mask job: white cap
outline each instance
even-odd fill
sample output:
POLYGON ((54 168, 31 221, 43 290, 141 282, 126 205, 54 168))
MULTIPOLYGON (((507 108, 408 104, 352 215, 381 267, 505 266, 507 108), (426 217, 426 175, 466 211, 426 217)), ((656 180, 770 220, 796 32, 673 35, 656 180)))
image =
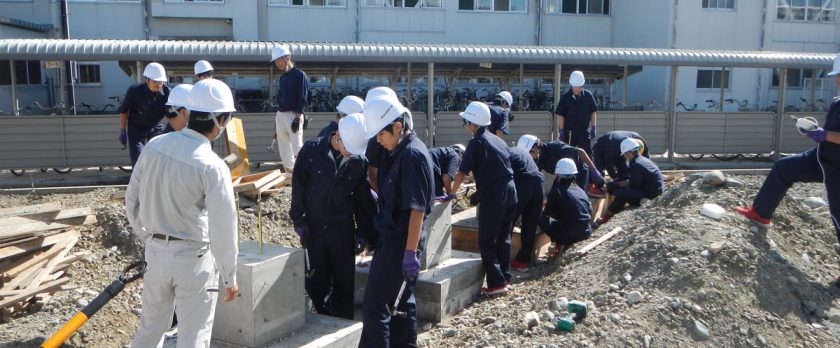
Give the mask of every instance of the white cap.
POLYGON ((377 97, 385 95, 394 97, 398 99, 397 95, 390 87, 380 86, 382 87, 377 87, 370 90, 366 93, 365 101, 372 100, 377 97))
POLYGON ((507 102, 508 106, 512 106, 513 102, 513 98, 510 92, 506 91, 503 91, 497 94, 497 95, 507 102))
POLYGON ((351 153, 355 155, 364 155, 367 147, 368 141, 364 116, 360 113, 352 113, 341 119, 338 125, 338 131, 346 149, 351 153))
POLYGON ((620 150, 622 154, 624 154, 633 151, 638 151, 640 147, 640 146, 636 140, 637 139, 627 138, 620 143, 620 150))
POLYGON ((840 53, 838 53, 835 57, 832 71, 827 74, 827 76, 833 76, 839 74, 840 74, 840 53))
POLYGON ((486 126, 491 124, 491 117, 489 107, 485 103, 481 102, 474 101, 469 103, 465 110, 458 115, 470 122, 479 126, 486 126))
POLYGON ((214 79, 206 79, 196 83, 193 87, 188 100, 187 107, 190 111, 209 112, 234 112, 235 110, 233 97, 230 88, 222 81, 214 79))
POLYGON ((390 96, 379 96, 371 100, 366 101, 364 111, 367 134, 367 138, 373 137, 388 125, 405 113, 410 111, 402 105, 397 98, 390 96))
POLYGON ((559 175, 565 176, 569 176, 574 175, 578 173, 577 168, 575 163, 572 159, 568 158, 561 158, 557 163, 555 167, 554 174, 559 175))
POLYGON ((182 107, 186 107, 188 105, 189 97, 194 86, 190 84, 180 84, 171 89, 166 105, 182 107))
POLYGON ((585 80, 584 75, 581 71, 573 71, 570 76, 569 81, 570 85, 574 87, 580 87, 584 85, 585 84, 585 80))
POLYGON ((336 108, 338 112, 340 112, 346 115, 363 112, 365 105, 364 101, 360 98, 355 96, 350 95, 343 98, 340 102, 336 108))
POLYGON ((517 143, 517 147, 523 149, 527 151, 530 151, 533 147, 535 145, 539 143, 539 138, 533 135, 529 134, 525 134, 520 137, 517 143))
POLYGON ((152 62, 147 65, 144 69, 143 76, 150 79, 154 81, 164 82, 168 81, 164 67, 160 64, 156 62, 152 62))
POLYGON ((272 57, 270 61, 270 62, 274 62, 276 60, 280 58, 291 54, 290 50, 285 46, 283 45, 279 45, 281 46, 274 46, 272 49, 271 53, 272 57))
POLYGON ((194 68, 194 74, 197 75, 210 71, 215 70, 212 66, 208 61, 204 60, 200 60, 195 63, 194 68))

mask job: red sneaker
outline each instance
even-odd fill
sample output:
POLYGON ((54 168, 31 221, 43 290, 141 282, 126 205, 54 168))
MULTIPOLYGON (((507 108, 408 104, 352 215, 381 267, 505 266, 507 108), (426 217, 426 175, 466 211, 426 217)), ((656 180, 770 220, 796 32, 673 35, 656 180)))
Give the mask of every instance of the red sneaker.
POLYGON ((606 193, 599 187, 593 183, 590 183, 588 188, 587 195, 591 198, 596 198, 600 199, 606 197, 606 193))
POLYGON ((508 286, 506 283, 502 285, 497 287, 491 288, 482 288, 481 293, 487 295, 496 295, 503 294, 509 291, 508 286))
POLYGON ((614 214, 608 212, 600 219, 597 222, 599 226, 604 224, 608 222, 614 215, 614 214))
POLYGON ((510 266, 512 270, 525 273, 525 272, 529 272, 529 268, 528 264, 520 262, 516 260, 512 260, 510 266))
POLYGON ((771 225, 771 220, 766 218, 761 217, 754 209, 753 207, 745 208, 747 207, 736 207, 735 210, 737 212, 750 220, 762 225, 767 226, 771 225))

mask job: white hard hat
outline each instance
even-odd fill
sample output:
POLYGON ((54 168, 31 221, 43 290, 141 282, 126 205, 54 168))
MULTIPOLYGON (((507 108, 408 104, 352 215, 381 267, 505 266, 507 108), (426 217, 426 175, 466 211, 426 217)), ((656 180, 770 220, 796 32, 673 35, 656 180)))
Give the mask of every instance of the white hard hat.
POLYGON ((581 71, 573 71, 570 76, 569 81, 570 85, 574 87, 580 87, 584 85, 585 84, 585 80, 584 75, 581 71))
POLYGON ((577 167, 575 163, 572 159, 566 158, 561 158, 555 166, 554 174, 564 176, 569 176, 574 175, 578 173, 577 167))
POLYGON ((485 103, 481 102, 474 101, 469 103, 465 110, 458 115, 470 122, 479 126, 486 126, 491 124, 491 117, 489 107, 485 103))
POLYGON ((365 101, 370 100, 372 100, 377 97, 385 95, 392 96, 397 99, 397 94, 390 88, 389 87, 381 86, 382 87, 377 87, 372 89, 367 92, 365 99, 365 101))
POLYGON ((182 107, 187 107, 188 103, 191 92, 194 86, 190 84, 180 84, 171 89, 166 105, 182 107))
POLYGON ((506 91, 503 91, 497 94, 497 96, 499 96, 504 100, 506 101, 509 106, 512 106, 513 104, 513 98, 510 92, 506 91))
POLYGON ((460 153, 464 153, 466 149, 464 145, 462 144, 455 144, 451 146, 453 148, 460 153))
POLYGON ((214 113, 223 112, 235 112, 233 96, 229 87, 222 81, 214 79, 206 79, 198 82, 194 85, 190 94, 187 106, 189 110, 194 111, 214 113))
POLYGON ((539 143, 539 138, 533 135, 529 134, 525 134, 520 137, 517 143, 517 147, 523 149, 527 151, 530 151, 533 147, 535 145, 539 143))
POLYGON ((194 68, 194 74, 197 75, 210 71, 215 70, 212 66, 208 61, 204 60, 200 60, 195 63, 194 68))
POLYGON ((270 61, 271 62, 273 62, 278 59, 287 55, 291 54, 290 50, 285 46, 283 45, 279 45, 281 46, 274 46, 272 49, 271 53, 272 57, 270 61))
POLYGON ((365 121, 363 114, 359 113, 352 113, 341 119, 338 125, 338 131, 346 149, 351 153, 355 155, 364 155, 368 142, 365 121))
POLYGON ((156 62, 152 62, 147 65, 144 70, 143 76, 150 79, 154 81, 166 82, 168 80, 166 74, 164 67, 160 64, 156 62))
POLYGON ((367 134, 367 138, 372 138, 384 128, 409 110, 399 102, 397 98, 390 96, 379 96, 371 100, 366 101, 364 111, 367 134))
POLYGON ((363 112, 365 105, 364 101, 360 98, 355 96, 350 95, 343 98, 340 102, 336 108, 338 112, 340 112, 346 115, 363 112))
POLYGON ((633 151, 638 151, 640 147, 640 146, 636 140, 631 138, 628 138, 623 140, 620 144, 620 149, 622 154, 624 154, 633 151))
POLYGON ((833 76, 839 74, 840 74, 840 53, 838 53, 835 57, 832 71, 827 74, 827 76, 833 76))

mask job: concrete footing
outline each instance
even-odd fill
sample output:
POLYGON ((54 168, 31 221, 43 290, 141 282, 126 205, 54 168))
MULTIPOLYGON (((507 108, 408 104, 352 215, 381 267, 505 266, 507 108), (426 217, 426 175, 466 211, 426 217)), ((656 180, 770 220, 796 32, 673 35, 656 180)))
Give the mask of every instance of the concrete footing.
POLYGON ((421 270, 425 270, 436 266, 442 262, 450 258, 452 249, 451 237, 452 225, 451 202, 445 203, 436 203, 433 207, 431 212, 426 219, 426 228, 427 234, 425 243, 422 247, 424 251, 421 256, 420 260, 421 264, 421 270))
POLYGON ((313 313, 306 313, 304 326, 287 338, 270 343, 266 347, 277 348, 290 348, 294 347, 317 348, 357 348, 361 338, 362 328, 362 323, 313 313))
MULTIPOLYGON (((480 252, 478 241, 478 231, 477 208, 473 207, 452 216, 452 226, 451 230, 452 240, 452 249, 469 252, 478 253, 480 252)), ((545 256, 548 252, 551 242, 550 237, 538 230, 535 239, 534 249, 532 252, 532 260, 536 260, 545 256)), ((515 256, 521 248, 521 238, 519 228, 515 226, 511 239, 511 257, 515 256)))

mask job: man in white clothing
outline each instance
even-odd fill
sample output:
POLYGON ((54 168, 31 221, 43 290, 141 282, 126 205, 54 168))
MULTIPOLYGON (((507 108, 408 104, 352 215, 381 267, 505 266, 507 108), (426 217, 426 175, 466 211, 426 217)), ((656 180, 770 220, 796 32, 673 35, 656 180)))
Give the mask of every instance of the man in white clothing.
POLYGON ((179 321, 178 347, 209 347, 217 297, 219 289, 224 289, 224 303, 232 300, 239 294, 236 278, 237 234, 236 213, 230 173, 223 161, 212 151, 210 142, 221 134, 234 109, 234 104, 230 88, 219 80, 208 79, 197 82, 190 93, 187 108, 191 111, 188 128, 156 137, 148 143, 135 166, 125 195, 128 220, 139 238, 145 241, 145 259, 148 265, 144 279, 141 323, 133 342, 132 347, 162 347, 163 333, 169 328, 173 312, 177 310, 179 321))

